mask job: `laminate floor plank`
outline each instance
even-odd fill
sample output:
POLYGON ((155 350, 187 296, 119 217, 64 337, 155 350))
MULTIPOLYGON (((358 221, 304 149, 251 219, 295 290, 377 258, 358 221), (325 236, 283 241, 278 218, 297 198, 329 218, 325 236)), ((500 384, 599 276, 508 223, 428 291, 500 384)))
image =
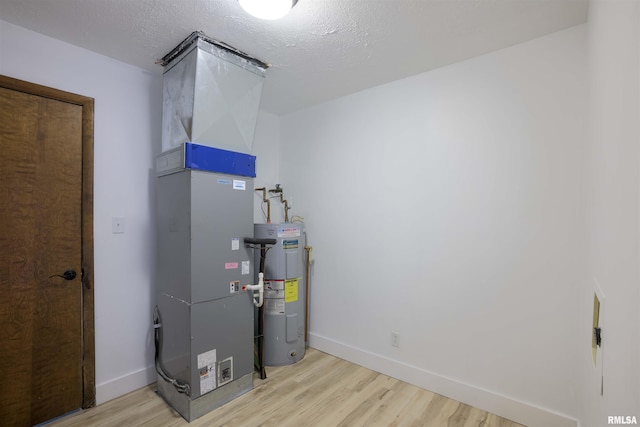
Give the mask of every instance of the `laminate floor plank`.
POLYGON ((418 388, 402 381, 399 381, 390 391, 388 399, 376 408, 375 410, 365 422, 366 426, 395 426, 399 421, 400 415, 418 392, 418 388))
POLYGON ((267 380, 255 378, 252 390, 189 424, 157 395, 155 383, 91 409, 77 413, 51 423, 50 427, 247 427, 298 427, 303 426, 338 427, 381 426, 408 427, 519 427, 523 426, 492 414, 310 348, 302 361, 290 366, 267 368, 267 380))
POLYGON ((436 395, 436 394, 430 391, 418 388, 417 391, 406 407, 399 412, 397 416, 397 423, 393 426, 404 427, 411 427, 418 424, 421 416, 431 401, 436 395))

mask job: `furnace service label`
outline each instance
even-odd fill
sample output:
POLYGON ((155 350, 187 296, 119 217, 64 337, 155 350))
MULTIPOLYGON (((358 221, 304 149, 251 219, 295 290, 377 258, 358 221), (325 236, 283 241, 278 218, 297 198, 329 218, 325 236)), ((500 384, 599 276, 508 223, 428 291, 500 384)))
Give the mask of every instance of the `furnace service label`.
POLYGON ((197 358, 200 380, 200 395, 204 394, 216 388, 216 363, 217 361, 216 348, 207 352, 199 354, 197 358))
POLYGON ((248 275, 250 272, 250 261, 242 261, 241 266, 241 274, 244 275, 248 275))

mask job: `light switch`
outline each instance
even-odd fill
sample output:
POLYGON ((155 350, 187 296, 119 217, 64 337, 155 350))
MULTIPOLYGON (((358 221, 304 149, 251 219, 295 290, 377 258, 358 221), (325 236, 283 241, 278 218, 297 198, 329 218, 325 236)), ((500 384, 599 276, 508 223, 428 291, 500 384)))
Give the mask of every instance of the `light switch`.
POLYGON ((123 217, 112 217, 112 233, 115 234, 123 234, 125 231, 125 218, 123 217))

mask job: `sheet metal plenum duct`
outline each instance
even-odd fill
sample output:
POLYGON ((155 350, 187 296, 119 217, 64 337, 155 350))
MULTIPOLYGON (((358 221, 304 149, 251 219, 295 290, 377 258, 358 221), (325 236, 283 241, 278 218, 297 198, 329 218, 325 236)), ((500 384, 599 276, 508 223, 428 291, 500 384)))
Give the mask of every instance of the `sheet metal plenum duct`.
POLYGON ((222 43, 209 38, 200 32, 194 32, 171 52, 163 58, 162 63, 166 66, 163 82, 163 117, 162 152, 178 147, 187 142, 243 153, 251 153, 265 72, 267 64, 222 43))

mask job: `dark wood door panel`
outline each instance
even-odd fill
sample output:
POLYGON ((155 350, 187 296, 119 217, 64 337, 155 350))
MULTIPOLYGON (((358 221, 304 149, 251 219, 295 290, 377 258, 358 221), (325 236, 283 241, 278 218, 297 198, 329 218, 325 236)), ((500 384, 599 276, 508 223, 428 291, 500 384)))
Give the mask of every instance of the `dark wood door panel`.
POLYGON ((0 419, 10 421, 9 425, 33 425, 82 406, 83 398, 82 357, 83 352, 82 335, 82 182, 83 110, 79 105, 0 87, 0 165, 3 178, 0 183, 0 258, 5 260, 0 268, 0 326, 0 374, 4 380, 0 386, 0 419), (76 279, 66 280, 57 276, 70 268, 78 272, 76 279))

